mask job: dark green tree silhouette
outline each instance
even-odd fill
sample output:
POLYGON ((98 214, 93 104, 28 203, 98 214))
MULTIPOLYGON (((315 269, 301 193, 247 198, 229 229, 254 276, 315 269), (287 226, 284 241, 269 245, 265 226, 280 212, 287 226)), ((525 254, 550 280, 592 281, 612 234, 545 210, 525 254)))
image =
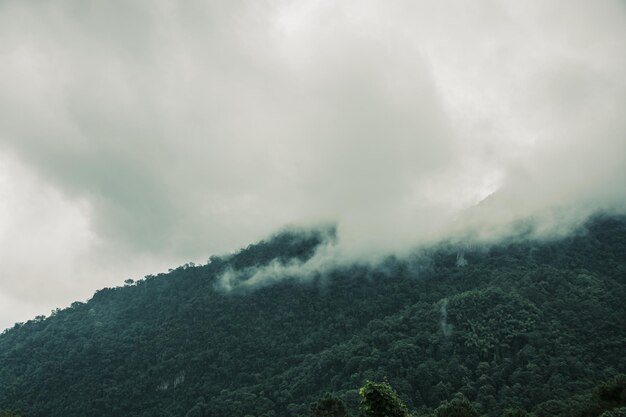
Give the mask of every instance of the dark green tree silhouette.
POLYGON ((519 408, 509 408, 503 411, 502 417, 527 417, 528 413, 524 410, 519 408))
POLYGON ((619 407, 621 408, 616 408, 612 410, 604 412, 604 413, 599 416, 602 417, 626 417, 626 407, 619 407))
POLYGON ((459 396, 449 401, 443 402, 434 412, 434 417, 477 417, 480 415, 477 411, 469 401, 463 396, 459 396))
POLYGON ((342 400, 334 395, 329 393, 326 393, 317 401, 311 405, 309 416, 312 417, 345 417, 349 416, 348 410, 342 400))
POLYGON ((626 374, 620 374, 613 378, 609 381, 600 385, 596 392, 598 399, 603 403, 611 407, 622 406, 626 406, 626 374))

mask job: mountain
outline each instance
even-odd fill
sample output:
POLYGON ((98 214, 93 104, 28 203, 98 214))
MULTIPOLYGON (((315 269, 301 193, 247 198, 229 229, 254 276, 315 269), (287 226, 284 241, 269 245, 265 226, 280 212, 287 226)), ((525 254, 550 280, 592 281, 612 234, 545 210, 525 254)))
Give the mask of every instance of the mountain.
POLYGON ((375 264, 343 264, 298 277, 297 270, 264 285, 245 285, 259 268, 299 264, 311 258, 319 247, 333 244, 334 230, 287 231, 228 256, 212 256, 206 265, 187 264, 165 273, 97 291, 90 300, 16 326, 0 334, 0 410, 17 410, 27 417, 142 416, 295 416, 308 413, 309 405, 330 390, 354 412, 358 401, 358 388, 367 380, 388 380, 411 410, 425 415, 460 392, 482 413, 495 417, 511 406, 535 411, 537 416, 570 415, 565 402, 626 370, 626 217, 597 216, 567 238, 549 241, 523 240, 473 247, 444 244, 403 258, 389 257, 375 264), (232 285, 223 286, 225 275, 233 277, 232 285))

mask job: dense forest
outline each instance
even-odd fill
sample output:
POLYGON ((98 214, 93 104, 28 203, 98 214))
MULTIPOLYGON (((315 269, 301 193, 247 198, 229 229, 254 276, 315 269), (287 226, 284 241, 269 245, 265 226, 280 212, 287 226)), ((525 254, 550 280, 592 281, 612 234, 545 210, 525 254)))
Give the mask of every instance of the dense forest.
POLYGON ((122 416, 133 417, 267 416, 272 417, 365 415, 370 416, 525 416, 626 416, 625 378, 626 366, 626 217, 598 216, 564 239, 544 241, 523 239, 490 245, 465 245, 445 244, 401 258, 390 256, 374 264, 338 265, 302 279, 295 274, 259 287, 243 285, 256 268, 271 264, 286 264, 308 260, 319 246, 333 239, 332 230, 284 232, 228 256, 212 256, 206 265, 185 265, 165 273, 97 291, 92 299, 15 326, 0 335, 0 408, 7 416, 46 417, 122 416), (219 282, 226 272, 237 278, 229 292, 219 282))

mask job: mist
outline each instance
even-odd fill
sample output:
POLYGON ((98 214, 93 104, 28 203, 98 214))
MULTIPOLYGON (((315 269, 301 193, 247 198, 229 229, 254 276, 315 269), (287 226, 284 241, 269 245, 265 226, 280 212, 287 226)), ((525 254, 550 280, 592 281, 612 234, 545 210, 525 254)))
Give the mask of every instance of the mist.
POLYGON ((242 247, 288 225, 337 224, 338 241, 326 259, 360 259, 402 252, 446 238, 495 240, 512 234, 512 225, 529 220, 539 236, 566 234, 595 212, 624 213, 626 205, 626 118, 626 5, 621 1, 490 1, 475 5, 449 0, 433 3, 402 1, 232 1, 225 4, 160 0, 127 2, 67 0, 50 4, 24 0, 0 2, 0 179, 0 300, 0 327, 93 293, 95 289, 191 260, 198 261, 242 247))

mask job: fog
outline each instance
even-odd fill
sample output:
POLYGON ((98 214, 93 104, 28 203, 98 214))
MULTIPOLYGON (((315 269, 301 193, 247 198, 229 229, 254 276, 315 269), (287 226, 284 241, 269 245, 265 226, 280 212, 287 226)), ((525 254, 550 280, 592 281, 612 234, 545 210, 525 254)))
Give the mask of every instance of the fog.
POLYGON ((96 289, 187 262, 238 249, 287 225, 338 224, 338 242, 332 256, 358 259, 374 254, 397 253, 450 236, 495 239, 509 234, 516 221, 533 221, 539 234, 563 234, 598 210, 622 213, 626 205, 626 117, 626 5, 621 1, 485 1, 478 5, 460 1, 283 1, 277 0, 213 2, 160 0, 121 2, 8 0, 0 5, 0 328, 89 296, 96 289))

